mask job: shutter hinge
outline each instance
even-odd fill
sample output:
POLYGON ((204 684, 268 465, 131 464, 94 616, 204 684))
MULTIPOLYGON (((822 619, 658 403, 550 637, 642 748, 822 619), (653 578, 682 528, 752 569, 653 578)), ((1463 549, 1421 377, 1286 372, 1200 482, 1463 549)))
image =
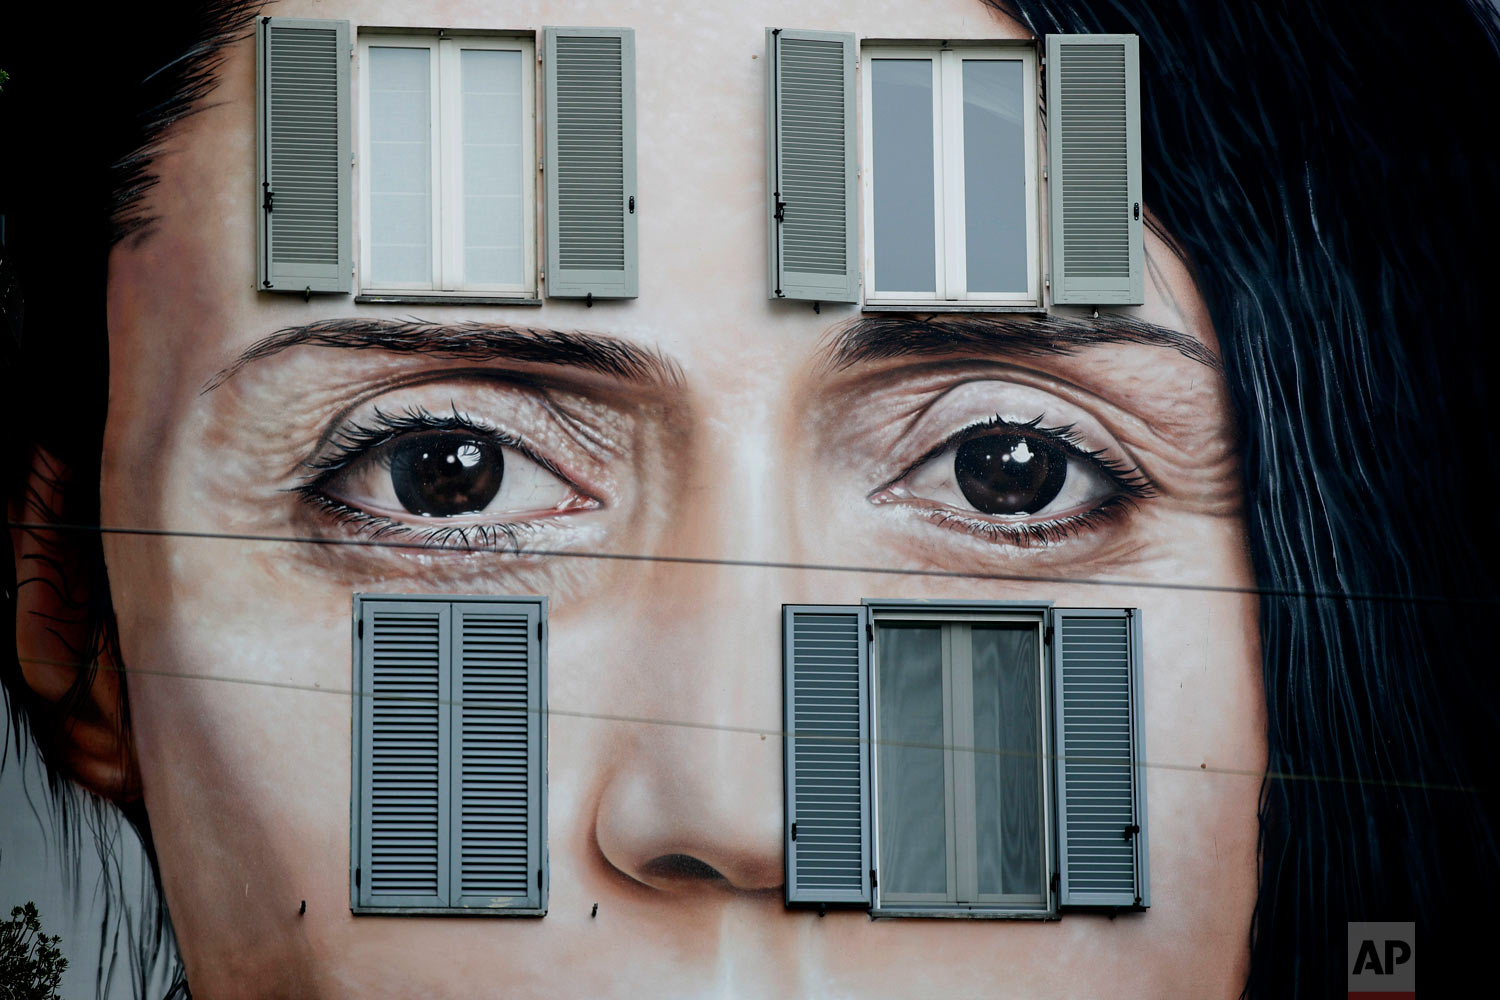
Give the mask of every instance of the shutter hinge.
POLYGON ((631 195, 628 199, 628 214, 635 214, 635 196, 631 195))
POLYGON ((262 210, 266 213, 271 213, 273 209, 274 192, 269 188, 269 182, 263 182, 263 193, 262 210))
POLYGON ((790 839, 795 842, 797 838, 797 825, 794 821, 790 826, 790 839))
POLYGON ((873 626, 872 622, 867 620, 865 623, 866 628, 867 640, 873 642, 874 639, 873 626))
POLYGON ((1135 221, 1140 221, 1140 203, 1134 203, 1133 208, 1133 217, 1135 221))
POLYGON ((355 872, 355 880, 356 888, 360 888, 361 884, 361 868, 357 866, 355 872))
POLYGON ((1137 824, 1132 824, 1125 827, 1123 831, 1123 839, 1128 841, 1134 836, 1140 834, 1140 826, 1137 824))
POLYGON ((540 890, 543 884, 543 869, 538 868, 537 873, 537 888, 540 890))
POLYGON ((878 883, 877 872, 875 868, 871 868, 870 871, 870 882, 872 889, 878 887, 878 883))
POLYGON ((543 622, 539 619, 537 623, 537 636, 538 640, 541 640, 543 636, 543 622))
POLYGON ((1054 631, 1054 626, 1049 625, 1045 627, 1044 638, 1044 644, 1049 646, 1053 643, 1054 631))
POLYGON ((784 222, 785 216, 786 202, 781 200, 778 192, 773 196, 775 199, 775 206, 773 216, 774 220, 778 223, 784 222))
POLYGON ((1060 888, 1060 872, 1054 871, 1052 874, 1050 884, 1051 891, 1054 893, 1058 892, 1060 888))
POLYGON ((357 627, 357 631, 358 637, 362 638, 364 631, 364 621, 362 617, 358 622, 357 627))

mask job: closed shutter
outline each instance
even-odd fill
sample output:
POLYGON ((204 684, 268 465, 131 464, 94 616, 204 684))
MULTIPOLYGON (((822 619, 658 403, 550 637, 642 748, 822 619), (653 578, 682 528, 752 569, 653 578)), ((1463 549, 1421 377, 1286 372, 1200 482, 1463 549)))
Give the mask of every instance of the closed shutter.
POLYGON ((1053 675, 1060 761, 1057 769, 1061 906, 1149 907, 1148 864, 1139 614, 1138 610, 1054 609, 1053 675))
POLYGON ((768 236, 770 297, 856 303, 859 293, 859 269, 856 245, 855 36, 845 33, 767 29, 768 236))
POLYGON ((1047 40, 1047 112, 1053 301, 1059 304, 1143 304, 1144 284, 1138 52, 1136 35, 1095 35, 1048 35, 1047 40))
POLYGON ((552 297, 634 298, 637 294, 637 262, 634 35, 631 29, 544 28, 545 177, 546 203, 546 291, 552 297))
POLYGON ((355 813, 358 830, 355 887, 356 907, 430 907, 446 905, 449 889, 449 819, 445 807, 449 793, 449 606, 440 603, 384 601, 361 604, 361 646, 355 693, 358 716, 355 813))
POLYGON ((349 100, 349 24, 345 21, 262 17, 258 23, 259 210, 258 287, 268 292, 350 292, 352 285, 352 241, 350 193, 351 143, 349 100))
POLYGON ((784 606, 784 649, 786 836, 786 900, 788 904, 867 904, 871 903, 868 736, 868 611, 860 606, 784 606))
POLYGON ((455 906, 541 907, 542 784, 541 765, 542 728, 539 625, 540 611, 538 604, 461 602, 453 605, 456 650, 454 726, 457 733, 452 820, 458 833, 452 858, 455 906))

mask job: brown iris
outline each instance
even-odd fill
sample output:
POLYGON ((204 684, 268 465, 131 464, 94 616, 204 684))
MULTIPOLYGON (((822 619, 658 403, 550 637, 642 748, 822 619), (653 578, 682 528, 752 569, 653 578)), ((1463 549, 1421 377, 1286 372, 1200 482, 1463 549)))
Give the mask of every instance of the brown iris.
POLYGON ((470 435, 446 432, 409 435, 392 446, 390 453, 390 474, 395 495, 407 512, 423 516, 444 517, 483 511, 497 494, 503 479, 504 461, 501 449, 490 441, 470 435))
POLYGON ((981 513, 997 515, 1031 514, 1043 509, 1058 496, 1067 476, 1067 456, 1062 448, 1036 435, 1012 431, 1000 431, 971 438, 956 449, 955 468, 957 483, 965 498, 981 513))

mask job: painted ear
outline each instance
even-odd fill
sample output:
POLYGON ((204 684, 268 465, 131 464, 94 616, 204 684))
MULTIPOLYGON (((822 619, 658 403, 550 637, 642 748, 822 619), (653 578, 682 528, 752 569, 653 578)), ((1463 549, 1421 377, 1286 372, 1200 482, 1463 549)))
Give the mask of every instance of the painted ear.
MULTIPOLYGON (((140 797, 140 780, 128 731, 118 645, 108 639, 112 625, 110 607, 97 534, 27 526, 10 529, 17 584, 16 649, 32 729, 49 762, 78 783, 104 797, 124 804, 140 797)), ((9 500, 9 520, 15 525, 38 525, 53 522, 68 509, 71 470, 44 450, 34 449, 23 495, 9 500)))

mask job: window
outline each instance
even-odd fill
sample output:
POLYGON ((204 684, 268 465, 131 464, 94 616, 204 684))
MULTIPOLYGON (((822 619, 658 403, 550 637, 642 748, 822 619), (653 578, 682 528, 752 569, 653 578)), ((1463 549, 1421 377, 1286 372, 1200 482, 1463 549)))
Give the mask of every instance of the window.
POLYGON ((363 34, 360 46, 360 233, 361 286, 364 291, 476 292, 521 297, 535 296, 535 54, 530 38, 410 36, 363 34))
POLYGON ((545 598, 487 598, 355 596, 354 751, 351 853, 351 908, 360 913, 542 915, 546 910, 545 831, 545 598))
POLYGON ((1037 306, 1041 304, 1038 237, 1036 71, 1034 51, 1028 46, 942 47, 889 47, 870 45, 864 49, 864 181, 867 300, 910 303, 945 301, 1037 306))
POLYGON ((1044 605, 870 601, 858 606, 788 606, 784 610, 788 905, 860 905, 886 916, 955 915, 1051 916, 1063 908, 1145 908, 1149 903, 1138 611, 1122 609, 1057 609, 1044 605))

